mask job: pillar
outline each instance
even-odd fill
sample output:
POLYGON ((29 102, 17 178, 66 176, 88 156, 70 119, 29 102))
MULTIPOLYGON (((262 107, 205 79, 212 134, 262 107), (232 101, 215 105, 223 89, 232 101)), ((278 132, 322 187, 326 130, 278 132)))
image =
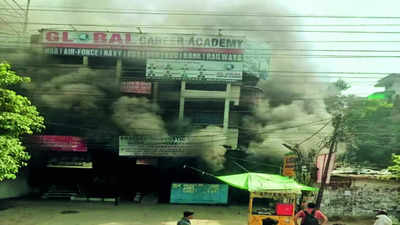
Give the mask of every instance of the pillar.
POLYGON ((122 69, 122 62, 121 58, 118 58, 116 64, 116 82, 119 83, 120 81, 122 69))
POLYGON ((84 66, 88 66, 88 56, 83 56, 83 64, 84 66))
POLYGON ((152 89, 153 97, 152 95, 153 99, 153 103, 157 103, 158 99, 158 95, 159 83, 157 82, 153 82, 153 91, 152 89))
POLYGON ((225 100, 224 114, 223 129, 224 133, 227 133, 229 125, 229 118, 230 106, 231 88, 231 83, 229 83, 226 85, 225 100))
POLYGON ((184 108, 185 98, 184 98, 186 86, 186 82, 182 80, 181 83, 180 99, 179 110, 179 120, 183 120, 184 116, 184 108))

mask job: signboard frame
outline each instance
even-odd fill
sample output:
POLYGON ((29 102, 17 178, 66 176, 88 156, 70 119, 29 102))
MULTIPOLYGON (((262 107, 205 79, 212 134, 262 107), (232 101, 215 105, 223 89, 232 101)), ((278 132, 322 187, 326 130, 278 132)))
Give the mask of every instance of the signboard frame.
POLYGON ((146 65, 146 78, 150 80, 180 80, 215 81, 233 82, 242 80, 243 63, 239 62, 224 62, 214 61, 192 60, 176 60, 154 59, 148 59, 146 65))
POLYGON ((191 183, 172 183, 171 188, 170 203, 179 204, 221 204, 225 205, 229 203, 228 202, 229 186, 226 184, 213 184, 191 183))
POLYGON ((284 161, 282 173, 283 176, 294 177, 296 176, 296 164, 297 156, 295 155, 287 155, 284 157, 284 161))

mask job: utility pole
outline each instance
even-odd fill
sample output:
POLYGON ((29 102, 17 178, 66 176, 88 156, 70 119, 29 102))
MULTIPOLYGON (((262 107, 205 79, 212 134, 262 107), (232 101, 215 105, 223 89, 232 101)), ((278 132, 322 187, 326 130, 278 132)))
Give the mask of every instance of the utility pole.
POLYGON ((26 35, 28 23, 30 21, 28 20, 30 5, 30 0, 27 0, 27 3, 25 11, 24 25, 23 28, 23 35, 26 35))
POLYGON ((336 124, 334 124, 334 129, 332 137, 329 142, 330 148, 329 146, 329 151, 328 156, 325 167, 323 173, 321 184, 317 197, 316 203, 316 207, 319 208, 321 204, 324 190, 325 188, 328 175, 329 171, 330 164, 332 157, 333 154, 335 150, 335 146, 337 145, 337 139, 341 121, 343 116, 339 115, 332 121, 336 124))

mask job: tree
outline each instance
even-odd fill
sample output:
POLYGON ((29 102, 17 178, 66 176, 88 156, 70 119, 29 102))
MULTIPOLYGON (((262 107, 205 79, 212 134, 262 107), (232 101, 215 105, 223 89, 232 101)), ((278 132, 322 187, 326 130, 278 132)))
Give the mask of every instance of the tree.
POLYGON ((400 178, 400 155, 393 154, 392 157, 392 161, 393 165, 388 167, 388 170, 393 173, 394 176, 398 178, 400 178))
POLYGON ((30 78, 18 76, 15 72, 11 70, 11 66, 6 63, 0 63, 0 181, 7 179, 15 179, 19 169, 27 164, 26 162, 29 158, 29 154, 25 150, 25 148, 22 144, 21 138, 25 135, 29 135, 38 132, 44 128, 44 119, 37 110, 26 97, 19 95, 14 91, 12 89, 17 87, 18 85, 30 82, 30 78))
POLYGON ((342 114, 343 118, 341 128, 342 132, 339 136, 339 142, 346 143, 346 152, 339 155, 339 160, 353 165, 381 168, 385 168, 391 163, 391 155, 394 153, 400 154, 400 122, 400 116, 396 115, 396 110, 392 103, 382 99, 370 99, 349 95, 343 95, 342 92, 350 87, 346 82, 339 80, 329 86, 329 91, 330 95, 325 100, 328 112, 332 114, 342 114))
POLYGON ((344 125, 349 128, 352 138, 352 142, 347 142, 347 151, 345 155, 345 159, 350 162, 356 162, 361 165, 367 166, 371 166, 379 168, 386 168, 391 162, 391 156, 393 153, 398 154, 400 153, 400 124, 393 116, 393 105, 383 100, 371 100, 358 98, 348 103, 345 115, 344 125))
POLYGON ((349 99, 353 98, 353 96, 346 96, 341 92, 345 91, 351 87, 349 84, 344 81, 340 79, 335 82, 330 84, 328 87, 328 96, 324 99, 326 106, 328 112, 332 114, 338 114, 343 113, 346 103, 349 99))

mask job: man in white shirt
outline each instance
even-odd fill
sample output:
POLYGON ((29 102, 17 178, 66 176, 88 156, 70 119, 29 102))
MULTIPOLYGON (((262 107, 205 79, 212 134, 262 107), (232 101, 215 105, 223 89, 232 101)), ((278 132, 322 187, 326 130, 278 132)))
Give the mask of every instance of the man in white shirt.
POLYGON ((392 225, 392 220, 388 217, 386 212, 382 210, 379 210, 377 213, 376 218, 377 218, 374 224, 375 225, 392 225))

